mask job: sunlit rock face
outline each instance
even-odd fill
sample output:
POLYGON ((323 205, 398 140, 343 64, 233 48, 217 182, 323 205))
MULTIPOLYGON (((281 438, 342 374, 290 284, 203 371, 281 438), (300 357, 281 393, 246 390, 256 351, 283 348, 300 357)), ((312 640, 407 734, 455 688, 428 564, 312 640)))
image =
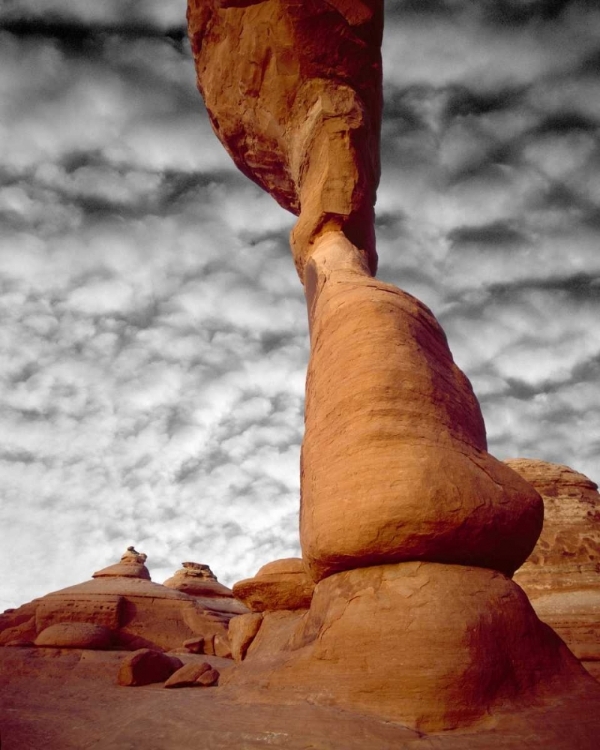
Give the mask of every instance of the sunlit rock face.
MULTIPOLYGON (((169 650, 183 647, 185 641, 194 637, 202 637, 205 643, 212 643, 217 638, 227 640, 228 623, 232 616, 245 613, 247 609, 233 598, 230 591, 223 586, 228 595, 213 590, 202 597, 192 596, 182 591, 152 582, 145 564, 146 555, 130 548, 123 556, 120 562, 96 572, 91 580, 54 592, 12 611, 0 616, 0 645, 15 644, 49 645, 52 637, 62 648, 69 637, 73 647, 92 648, 81 644, 102 643, 102 648, 129 649, 148 647, 169 650)), ((222 586, 212 579, 210 584, 222 586)))
POLYGON ((511 575, 532 551, 542 527, 543 509, 539 494, 513 471, 487 453, 483 418, 469 380, 454 363, 444 333, 429 309, 409 294, 367 276, 351 246, 342 234, 328 233, 318 241, 308 266, 307 289, 311 327, 311 352, 306 389, 305 434, 302 451, 301 543, 305 559, 315 580, 341 570, 395 561, 424 560, 489 567, 511 575))
POLYGON ((585 476, 565 466, 532 459, 513 459, 505 462, 536 488, 543 498, 545 509, 544 528, 535 549, 523 566, 516 573, 515 580, 526 592, 540 618, 555 629, 592 675, 600 679, 600 495, 596 484, 585 476))
POLYGON ((259 0, 255 1, 191 0, 188 5, 189 33, 196 66, 198 84, 216 133, 241 171, 270 193, 283 206, 299 216, 292 240, 295 261, 301 278, 314 238, 327 228, 341 229, 363 254, 372 272, 376 266, 373 220, 373 209, 379 176, 379 139, 382 105, 380 46, 383 26, 383 0, 259 0))
MULTIPOLYGON (((306 293, 311 342, 301 466, 301 562, 277 561, 232 589, 254 611, 231 621, 231 646, 236 665, 221 682, 242 701, 314 701, 375 714, 427 732, 474 726, 506 711, 522 713, 541 705, 550 709, 568 695, 600 700, 600 689, 554 632, 539 620, 520 587, 509 578, 531 553, 542 529, 543 501, 533 485, 488 454, 481 410, 467 378, 454 363, 445 336, 430 310, 413 297, 375 278, 374 205, 379 173, 382 1, 366 0, 188 0, 188 23, 198 80, 215 132, 240 169, 299 217, 291 237, 292 253, 306 293)), ((513 748, 535 732, 525 719, 513 748)))

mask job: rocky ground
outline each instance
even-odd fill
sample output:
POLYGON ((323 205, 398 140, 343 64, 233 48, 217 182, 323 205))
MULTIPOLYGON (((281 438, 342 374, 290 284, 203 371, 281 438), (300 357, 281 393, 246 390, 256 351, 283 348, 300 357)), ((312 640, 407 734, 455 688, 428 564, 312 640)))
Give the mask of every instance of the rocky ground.
MULTIPOLYGON (((486 719, 466 732, 426 735, 391 722, 309 702, 280 704, 272 693, 260 702, 248 703, 225 687, 165 690, 161 683, 135 688, 117 686, 116 677, 124 652, 31 648, 0 648, 0 729, 2 750, 86 750, 91 747, 106 750, 227 750, 274 747, 296 750, 389 750, 501 750, 529 747, 529 739, 547 750, 594 750, 593 729, 598 722, 591 701, 589 708, 566 697, 554 705, 535 708, 518 715, 498 715, 486 719), (569 720, 577 714, 578 722, 569 720)), ((232 666, 232 660, 178 653, 182 661, 207 660, 223 673, 232 666)))

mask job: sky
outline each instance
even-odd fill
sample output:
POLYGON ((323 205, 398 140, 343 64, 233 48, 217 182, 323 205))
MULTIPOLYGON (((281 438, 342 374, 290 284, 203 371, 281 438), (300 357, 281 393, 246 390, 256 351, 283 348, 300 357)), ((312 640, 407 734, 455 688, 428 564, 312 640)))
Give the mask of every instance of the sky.
MULTIPOLYGON (((211 130, 196 84, 185 28, 185 0, 0 0, 0 610, 89 578, 94 571, 116 561, 129 544, 146 553, 153 580, 163 582, 187 559, 208 564, 228 586, 276 558, 298 555, 299 462, 308 335, 303 293, 291 259, 287 236, 295 219, 237 171, 211 130)), ((444 326, 455 360, 472 381, 486 420, 490 452, 500 458, 531 457, 566 464, 600 482, 600 8, 595 0, 387 0, 384 57, 383 173, 377 202, 378 276, 421 298, 444 326)))

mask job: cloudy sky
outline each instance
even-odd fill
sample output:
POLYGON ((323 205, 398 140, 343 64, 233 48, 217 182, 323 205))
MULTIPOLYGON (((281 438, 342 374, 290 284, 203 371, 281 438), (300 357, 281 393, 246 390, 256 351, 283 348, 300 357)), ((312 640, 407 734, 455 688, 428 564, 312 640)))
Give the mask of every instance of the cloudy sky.
MULTIPOLYGON (((196 86, 185 30, 185 0, 0 0, 0 610, 88 578, 94 570, 116 561, 129 543, 148 554, 152 578, 160 583, 186 559, 208 563, 225 584, 250 575, 269 560, 298 553, 299 452, 308 346, 304 302, 286 241, 293 218, 237 172, 210 129, 196 86)), ((567 464, 600 481, 600 10, 595 0, 387 0, 384 51, 386 110, 383 128, 383 173, 378 202, 379 277, 412 292, 430 306, 446 330, 455 358, 470 378, 484 410, 491 452, 500 457, 530 456, 567 464)))

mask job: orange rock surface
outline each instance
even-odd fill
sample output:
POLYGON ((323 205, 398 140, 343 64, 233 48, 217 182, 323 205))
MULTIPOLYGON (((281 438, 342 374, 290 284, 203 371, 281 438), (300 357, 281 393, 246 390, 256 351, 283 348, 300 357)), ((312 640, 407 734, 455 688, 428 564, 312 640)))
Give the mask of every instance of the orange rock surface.
POLYGON ((478 403, 467 378, 454 363, 444 333, 431 312, 414 297, 368 276, 361 257, 341 234, 329 233, 319 240, 307 268, 306 290, 311 326, 311 352, 307 379, 301 485, 301 541, 304 560, 316 580, 337 571, 394 561, 425 560, 483 566, 512 574, 530 554, 542 529, 543 501, 527 482, 486 452, 485 428, 478 403))
POLYGON ((184 562, 181 569, 176 572, 173 576, 165 581, 163 585, 167 587, 195 597, 200 605, 205 609, 233 615, 245 614, 249 610, 235 598, 232 590, 220 583, 207 565, 191 562, 184 562))
POLYGON ((233 588, 234 595, 239 599, 253 612, 262 612, 268 610, 304 609, 309 607, 314 589, 314 583, 306 572, 302 558, 288 558, 269 563, 261 568, 257 573, 255 577, 237 582, 233 588))
POLYGON ((592 675, 600 679, 600 495, 596 484, 585 476, 565 466, 532 459, 512 459, 506 463, 533 485, 543 497, 545 509, 544 528, 534 551, 515 575, 515 581, 525 590, 540 618, 554 628, 592 675))
POLYGON ((532 705, 552 704, 565 692, 600 698, 600 688, 548 626, 540 622, 520 588, 500 573, 480 568, 412 562, 353 570, 333 575, 318 584, 308 614, 289 612, 267 613, 244 661, 224 677, 228 686, 249 700, 265 700, 265 687, 283 701, 287 697, 302 698, 377 715, 426 732, 454 729, 484 721, 496 712, 521 711, 532 705))
POLYGON ((92 580, 54 592, 10 612, 0 615, 0 646, 14 641, 34 642, 40 633, 54 625, 74 623, 86 623, 104 627, 113 634, 113 647, 127 649, 149 647, 167 650, 182 647, 184 642, 193 637, 202 637, 213 649, 217 638, 222 639, 221 653, 229 650, 227 635, 228 623, 232 616, 249 611, 233 598, 215 597, 197 597, 151 582, 146 568, 140 572, 141 577, 134 577, 131 569, 123 573, 123 566, 134 569, 140 561, 122 562, 98 572, 92 580))
POLYGON ((361 251, 373 272, 376 266, 373 219, 373 209, 379 176, 379 138, 382 104, 380 47, 383 25, 383 0, 244 0, 188 0, 188 27, 197 73, 197 80, 215 131, 241 171, 265 189, 284 207, 300 216, 291 238, 294 257, 301 278, 313 239, 325 229, 341 229, 361 251))

